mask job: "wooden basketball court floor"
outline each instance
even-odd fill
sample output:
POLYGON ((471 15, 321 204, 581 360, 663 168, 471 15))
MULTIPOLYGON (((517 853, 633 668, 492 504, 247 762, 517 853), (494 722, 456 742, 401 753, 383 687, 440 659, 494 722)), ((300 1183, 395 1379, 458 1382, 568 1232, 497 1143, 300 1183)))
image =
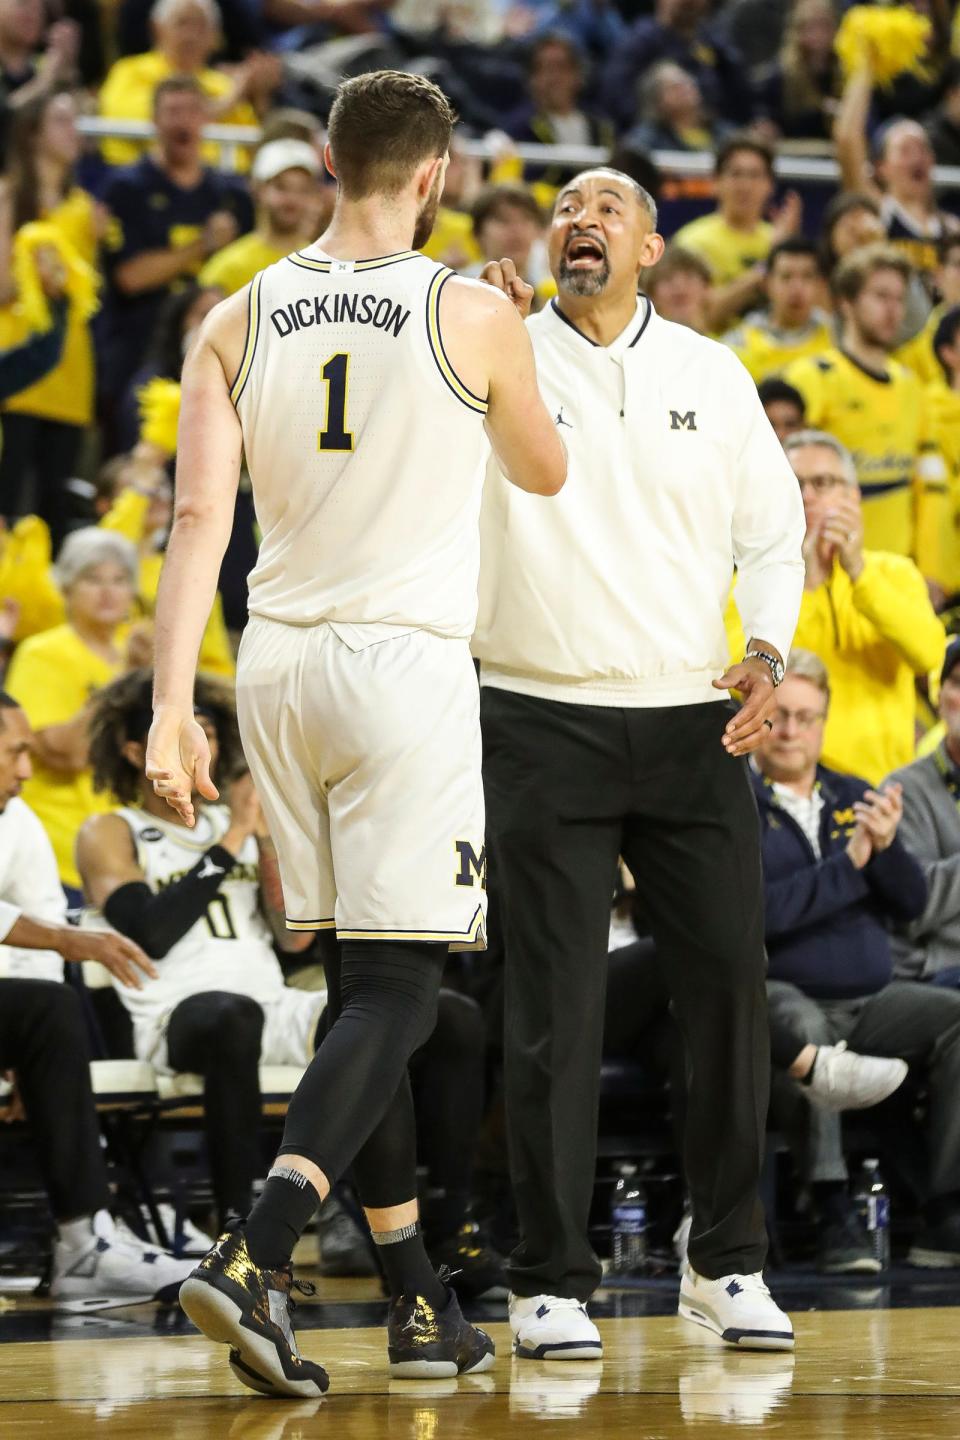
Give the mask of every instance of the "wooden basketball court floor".
POLYGON ((603 1440, 665 1440, 732 1435, 738 1428, 787 1440, 956 1440, 960 1435, 960 1282, 943 1275, 885 1286, 807 1282, 774 1287, 795 1318, 797 1338, 795 1355, 737 1353, 674 1315, 676 1282, 671 1279, 598 1295, 595 1307, 606 1349, 602 1363, 548 1364, 511 1359, 503 1302, 473 1307, 470 1315, 488 1327, 499 1347, 495 1369, 479 1377, 437 1382, 391 1382, 386 1373, 382 1302, 371 1281, 322 1281, 316 1299, 303 1303, 296 1315, 302 1350, 329 1370, 332 1390, 323 1401, 283 1402, 254 1397, 232 1380, 224 1349, 200 1338, 179 1311, 143 1306, 87 1313, 37 1300, 0 1296, 0 1437, 4 1440, 106 1440, 373 1440, 494 1440, 551 1440, 587 1436, 603 1440))

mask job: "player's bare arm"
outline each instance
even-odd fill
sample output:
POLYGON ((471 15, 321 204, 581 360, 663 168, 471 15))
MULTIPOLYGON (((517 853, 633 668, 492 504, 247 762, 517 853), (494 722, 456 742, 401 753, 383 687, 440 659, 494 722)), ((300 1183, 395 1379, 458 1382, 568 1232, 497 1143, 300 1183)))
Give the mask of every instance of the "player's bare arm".
POLYGON ((513 298, 491 285, 457 279, 449 281, 441 300, 441 321, 454 368, 477 393, 488 397, 486 429, 505 478, 527 492, 548 496, 556 494, 566 481, 567 454, 539 391, 532 345, 513 298))
POLYGON ((247 297, 246 288, 215 308, 205 322, 200 338, 184 368, 179 426, 174 519, 159 590, 156 614, 154 720, 147 743, 146 772, 154 787, 190 827, 196 822, 191 797, 194 791, 211 800, 219 796, 209 776, 210 756, 206 736, 193 717, 193 688, 202 634, 215 596, 220 567, 231 530, 240 469, 242 446, 241 426, 230 396, 230 384, 240 363, 246 337, 247 297))
POLYGON ((116 814, 92 816, 82 826, 77 839, 77 866, 88 903, 101 912, 112 894, 123 885, 145 881, 146 877, 138 862, 129 826, 121 816, 116 814))

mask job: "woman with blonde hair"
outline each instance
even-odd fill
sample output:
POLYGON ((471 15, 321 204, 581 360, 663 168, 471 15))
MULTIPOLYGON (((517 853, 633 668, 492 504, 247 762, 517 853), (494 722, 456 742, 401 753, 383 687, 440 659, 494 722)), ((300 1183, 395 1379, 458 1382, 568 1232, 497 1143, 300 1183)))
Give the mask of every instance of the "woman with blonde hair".
POLYGON ((790 138, 829 140, 841 89, 840 66, 834 51, 834 41, 837 29, 837 15, 831 0, 794 0, 787 22, 778 59, 758 81, 758 112, 776 125, 782 136, 790 138))

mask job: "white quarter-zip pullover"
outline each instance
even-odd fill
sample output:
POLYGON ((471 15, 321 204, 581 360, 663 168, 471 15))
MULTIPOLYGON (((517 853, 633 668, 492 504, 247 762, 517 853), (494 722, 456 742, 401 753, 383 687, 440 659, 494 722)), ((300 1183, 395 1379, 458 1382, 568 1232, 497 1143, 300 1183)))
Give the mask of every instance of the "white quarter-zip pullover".
POLYGON ((727 666, 724 612, 736 567, 736 599, 747 636, 761 637, 787 656, 798 616, 805 572, 801 552, 805 526, 799 486, 743 365, 726 347, 658 317, 647 299, 641 298, 633 321, 610 346, 599 346, 582 334, 553 304, 529 320, 540 386, 570 453, 565 489, 547 501, 509 486, 493 461, 489 467, 481 518, 482 551, 479 618, 474 642, 483 684, 541 697, 592 705, 659 707, 723 699, 711 683, 727 666))

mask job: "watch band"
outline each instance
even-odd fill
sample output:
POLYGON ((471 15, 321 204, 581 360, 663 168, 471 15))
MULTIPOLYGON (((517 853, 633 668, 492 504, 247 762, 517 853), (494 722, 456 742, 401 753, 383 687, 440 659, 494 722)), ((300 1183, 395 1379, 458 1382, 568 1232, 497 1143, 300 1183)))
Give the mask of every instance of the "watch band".
POLYGON ((773 682, 775 688, 781 683, 784 673, 784 665, 777 657, 766 651, 758 649, 751 649, 746 652, 744 659, 755 658, 762 660, 770 669, 773 682))

